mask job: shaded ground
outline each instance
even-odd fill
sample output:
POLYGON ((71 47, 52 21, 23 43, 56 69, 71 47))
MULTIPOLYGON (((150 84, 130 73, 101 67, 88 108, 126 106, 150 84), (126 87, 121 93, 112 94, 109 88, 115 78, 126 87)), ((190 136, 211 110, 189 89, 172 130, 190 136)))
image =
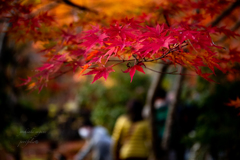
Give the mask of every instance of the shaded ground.
MULTIPOLYGON (((26 146, 22 147, 22 156, 23 160, 46 160, 52 155, 53 158, 49 158, 52 160, 57 160, 60 155, 61 154, 65 156, 67 160, 72 160, 75 154, 80 150, 84 143, 84 141, 72 141, 64 142, 60 143, 58 148, 54 150, 51 150, 50 148, 50 144, 51 143, 42 141, 37 144, 27 144, 26 146)), ((9 154, 4 151, 5 150, 0 149, 0 160, 14 160, 14 158, 9 154)))

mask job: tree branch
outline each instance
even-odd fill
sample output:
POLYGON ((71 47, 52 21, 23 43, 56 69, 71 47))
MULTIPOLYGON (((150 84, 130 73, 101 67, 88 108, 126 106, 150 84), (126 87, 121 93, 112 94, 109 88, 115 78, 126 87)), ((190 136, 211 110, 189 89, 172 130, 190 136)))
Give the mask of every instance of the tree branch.
MULTIPOLYGON (((158 157, 159 149, 160 145, 158 139, 156 123, 156 118, 155 120, 156 115, 154 106, 155 96, 158 91, 158 90, 161 86, 163 79, 165 75, 166 74, 154 74, 153 80, 151 83, 151 85, 148 90, 147 96, 146 103, 144 107, 145 107, 145 111, 147 112, 145 116, 147 116, 150 120, 151 131, 152 137, 152 149, 153 155, 154 160, 158 160, 160 158, 158 157), (150 110, 150 116, 149 114, 148 110, 149 112, 150 110)), ((160 65, 160 67, 158 70, 161 72, 166 72, 168 67, 167 65, 160 65)))
POLYGON ((7 30, 10 24, 9 22, 2 22, 2 24, 1 23, 0 25, 2 25, 2 29, 0 32, 0 58, 2 54, 2 51, 4 40, 6 33, 7 30))
POLYGON ((173 102, 172 100, 169 106, 169 109, 165 125, 166 126, 164 131, 162 143, 162 148, 166 151, 170 150, 169 149, 169 143, 172 130, 172 128, 175 118, 175 114, 177 106, 179 102, 179 98, 181 93, 182 86, 184 79, 184 75, 183 77, 185 70, 183 67, 180 67, 180 70, 181 76, 177 76, 176 79, 176 85, 174 91, 174 97, 173 102))
POLYGON ((55 79, 63 75, 64 74, 68 73, 68 72, 72 71, 72 67, 71 69, 65 71, 59 72, 59 74, 49 78, 49 80, 55 79))
POLYGON ((144 59, 142 60, 138 60, 135 56, 134 59, 124 60, 108 60, 108 62, 114 61, 117 62, 125 62, 136 61, 136 59, 139 63, 141 62, 145 63, 146 62, 151 62, 156 61, 165 57, 170 53, 176 51, 180 49, 178 48, 182 48, 188 45, 188 44, 184 42, 183 44, 182 42, 182 44, 170 49, 165 53, 161 56, 157 58, 148 60, 144 59))
POLYGON ((222 15, 221 13, 214 21, 212 21, 210 25, 212 26, 216 26, 221 20, 231 13, 234 9, 240 5, 240 0, 238 0, 231 5, 223 12, 222 11, 222 15))
POLYGON ((168 27, 170 27, 170 24, 168 19, 168 15, 164 14, 163 15, 163 16, 168 27))
POLYGON ((185 45, 174 47, 176 48, 168 49, 170 50, 158 58, 150 60, 140 61, 141 62, 151 62, 161 59, 165 57, 170 53, 174 51, 177 51, 180 47, 184 47, 188 45, 189 44, 183 44, 185 45))
POLYGON ((69 0, 63 0, 61 1, 68 5, 76 8, 83 11, 91 12, 95 14, 97 14, 99 13, 95 10, 90 9, 84 6, 81 6, 74 3, 69 0))
POLYGON ((50 10, 54 8, 58 5, 60 5, 56 2, 52 2, 50 3, 35 11, 30 14, 29 17, 33 17, 37 15, 41 12, 45 12, 50 10))

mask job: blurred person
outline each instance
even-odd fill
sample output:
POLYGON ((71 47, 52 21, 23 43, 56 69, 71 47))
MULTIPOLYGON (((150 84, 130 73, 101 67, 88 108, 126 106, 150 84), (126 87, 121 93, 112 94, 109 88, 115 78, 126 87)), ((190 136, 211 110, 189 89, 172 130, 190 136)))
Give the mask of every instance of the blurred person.
POLYGON ((154 100, 155 116, 156 116, 155 118, 157 127, 158 137, 161 143, 163 136, 165 128, 166 119, 167 119, 168 110, 169 102, 167 100, 167 93, 164 89, 160 88, 156 94, 154 100))
POLYGON ((111 136, 110 136, 105 128, 101 126, 94 126, 92 122, 88 119, 84 121, 82 127, 79 128, 78 132, 79 134, 82 138, 87 140, 86 144, 83 147, 77 154, 74 158, 74 160, 82 160, 87 157, 87 156, 92 150, 92 159, 95 160, 112 160, 111 151, 111 136))
POLYGON ((184 118, 182 114, 184 113, 180 104, 176 108, 172 121, 171 131, 170 136, 168 152, 162 148, 161 143, 162 145, 163 137, 166 127, 166 123, 168 115, 169 109, 170 104, 174 99, 175 98, 172 92, 167 93, 163 88, 159 88, 155 96, 154 101, 155 120, 155 124, 157 131, 157 135, 156 140, 159 145, 159 149, 157 157, 160 159, 179 160, 184 160, 185 149, 186 149, 183 143, 181 143, 181 139, 183 138, 183 132, 184 128, 182 127, 184 123, 182 123, 181 119, 184 118))
POLYGON ((116 160, 147 160, 149 156, 150 153, 151 137, 150 129, 148 121, 144 120, 142 116, 142 112, 143 106, 141 103, 136 100, 130 100, 127 105, 127 114, 125 115, 120 116, 117 120, 115 125, 112 137, 113 141, 113 159, 116 160))

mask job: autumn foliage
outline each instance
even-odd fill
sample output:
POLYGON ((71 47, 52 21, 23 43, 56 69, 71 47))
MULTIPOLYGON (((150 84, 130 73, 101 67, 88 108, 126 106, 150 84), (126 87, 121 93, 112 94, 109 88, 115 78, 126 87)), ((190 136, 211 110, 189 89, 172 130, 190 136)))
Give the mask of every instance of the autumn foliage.
MULTIPOLYGON (((211 1, 172 0, 158 3, 151 3, 143 9, 145 13, 132 14, 128 17, 118 17, 113 18, 102 14, 100 9, 79 7, 80 6, 68 1, 62 1, 62 4, 69 5, 83 11, 71 23, 63 24, 58 21, 58 15, 54 11, 44 9, 44 7, 49 7, 52 2, 44 1, 40 3, 37 1, 21 1, 9 0, 0 2, 0 16, 8 26, 5 30, 17 43, 34 41, 34 45, 44 58, 42 66, 35 69, 35 75, 23 80, 22 85, 31 85, 33 89, 36 87, 40 90, 47 85, 48 81, 71 71, 80 76, 90 75, 94 75, 92 83, 102 77, 107 79, 110 72, 115 72, 114 67, 123 63, 127 67, 122 68, 122 73, 129 73, 132 81, 136 71, 144 73, 145 69, 154 70, 148 64, 154 62, 172 65, 180 65, 189 69, 209 81, 213 81, 210 75, 214 75, 217 69, 224 73, 235 72, 233 64, 240 62, 239 52, 238 48, 227 48, 219 43, 215 43, 224 35, 230 38, 238 39, 240 35, 230 30, 228 26, 223 26, 217 27, 218 21, 223 10, 234 4, 235 6, 239 6, 239 1, 231 1, 227 0, 211 1), (202 68, 209 68, 211 72, 203 72, 202 68), (84 15, 81 20, 81 15, 84 15)), ((171 74, 181 74, 176 71, 171 74)))

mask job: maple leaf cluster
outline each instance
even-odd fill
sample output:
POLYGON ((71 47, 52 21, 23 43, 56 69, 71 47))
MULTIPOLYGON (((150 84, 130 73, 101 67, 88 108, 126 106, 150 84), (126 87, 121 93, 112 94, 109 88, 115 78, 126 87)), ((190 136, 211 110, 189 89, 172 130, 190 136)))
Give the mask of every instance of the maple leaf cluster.
MULTIPOLYGON (((181 24, 177 26, 169 27, 165 24, 157 24, 156 27, 152 27, 141 25, 141 22, 130 19, 124 19, 120 24, 116 23, 108 27, 93 26, 91 30, 84 31, 79 34, 67 34, 63 32, 63 37, 62 41, 71 47, 64 49, 64 53, 53 56, 41 67, 37 69, 38 72, 36 76, 41 77, 40 82, 44 79, 48 80, 50 75, 57 72, 63 66, 72 66, 73 72, 78 68, 83 68, 83 70, 90 69, 91 71, 83 75, 95 75, 93 82, 94 82, 101 77, 107 78, 109 73, 114 71, 112 68, 117 65, 125 63, 128 68, 124 73, 130 73, 131 79, 132 80, 136 70, 144 73, 143 68, 147 68, 146 64, 150 62, 161 60, 169 64, 177 64, 191 68, 193 70, 199 75, 208 80, 212 80, 208 76, 212 74, 205 74, 201 72, 201 67, 206 66, 210 68, 214 74, 214 67, 224 71, 219 64, 220 60, 216 57, 216 49, 222 48, 213 43, 209 32, 218 32, 218 28, 214 27, 209 27, 197 26, 186 24, 181 24), (107 65, 111 62, 116 64, 111 65, 107 65)), ((46 51, 47 53, 55 51, 66 47, 66 45, 55 45, 55 46, 46 51)))
POLYGON ((37 12, 36 9, 39 4, 35 1, 31 1, 31 3, 27 3, 27 1, 4 0, 0 2, 0 19, 4 21, 5 23, 9 23, 11 27, 8 28, 8 32, 17 42, 22 41, 24 42, 29 41, 35 41, 42 40, 43 30, 46 30, 46 27, 51 27, 54 22, 54 17, 50 15, 47 11, 43 12, 37 12))
POLYGON ((122 73, 129 73, 132 81, 136 71, 144 73, 145 69, 151 69, 147 67, 148 63, 154 62, 185 66, 194 72, 209 81, 213 81, 209 76, 215 73, 215 68, 225 73, 228 69, 221 67, 220 63, 239 62, 238 50, 230 50, 230 56, 219 56, 219 50, 224 50, 222 46, 215 45, 212 35, 217 35, 224 34, 230 37, 236 38, 240 35, 224 27, 208 26, 203 22, 205 16, 208 14, 212 17, 219 13, 224 8, 233 2, 225 0, 210 2, 212 1, 186 1, 172 0, 167 3, 162 3, 153 7, 153 11, 161 10, 166 23, 150 22, 153 15, 150 13, 143 14, 134 18, 126 18, 113 21, 108 25, 93 25, 91 28, 83 26, 78 26, 70 24, 65 27, 49 30, 48 28, 52 26, 55 21, 53 16, 49 16, 48 12, 42 12, 38 14, 33 14, 34 5, 25 5, 17 1, 10 0, 1 2, 10 10, 1 10, 1 17, 7 18, 12 25, 9 29, 8 32, 16 36, 17 35, 19 39, 23 38, 22 34, 29 35, 27 40, 33 40, 36 42, 42 42, 43 46, 41 50, 46 60, 41 67, 35 69, 36 74, 23 82, 22 85, 26 85, 34 79, 39 90, 46 85, 48 81, 57 77, 70 71, 76 72, 80 75, 94 75, 92 83, 102 77, 107 79, 110 72, 114 72, 114 67, 121 64, 125 64, 127 68, 122 73), (208 68, 213 72, 209 73, 202 73, 203 66, 208 68), (192 13, 193 9, 203 13, 192 13), (173 18, 178 16, 182 18, 173 18), (88 69, 89 72, 85 73, 88 69))

